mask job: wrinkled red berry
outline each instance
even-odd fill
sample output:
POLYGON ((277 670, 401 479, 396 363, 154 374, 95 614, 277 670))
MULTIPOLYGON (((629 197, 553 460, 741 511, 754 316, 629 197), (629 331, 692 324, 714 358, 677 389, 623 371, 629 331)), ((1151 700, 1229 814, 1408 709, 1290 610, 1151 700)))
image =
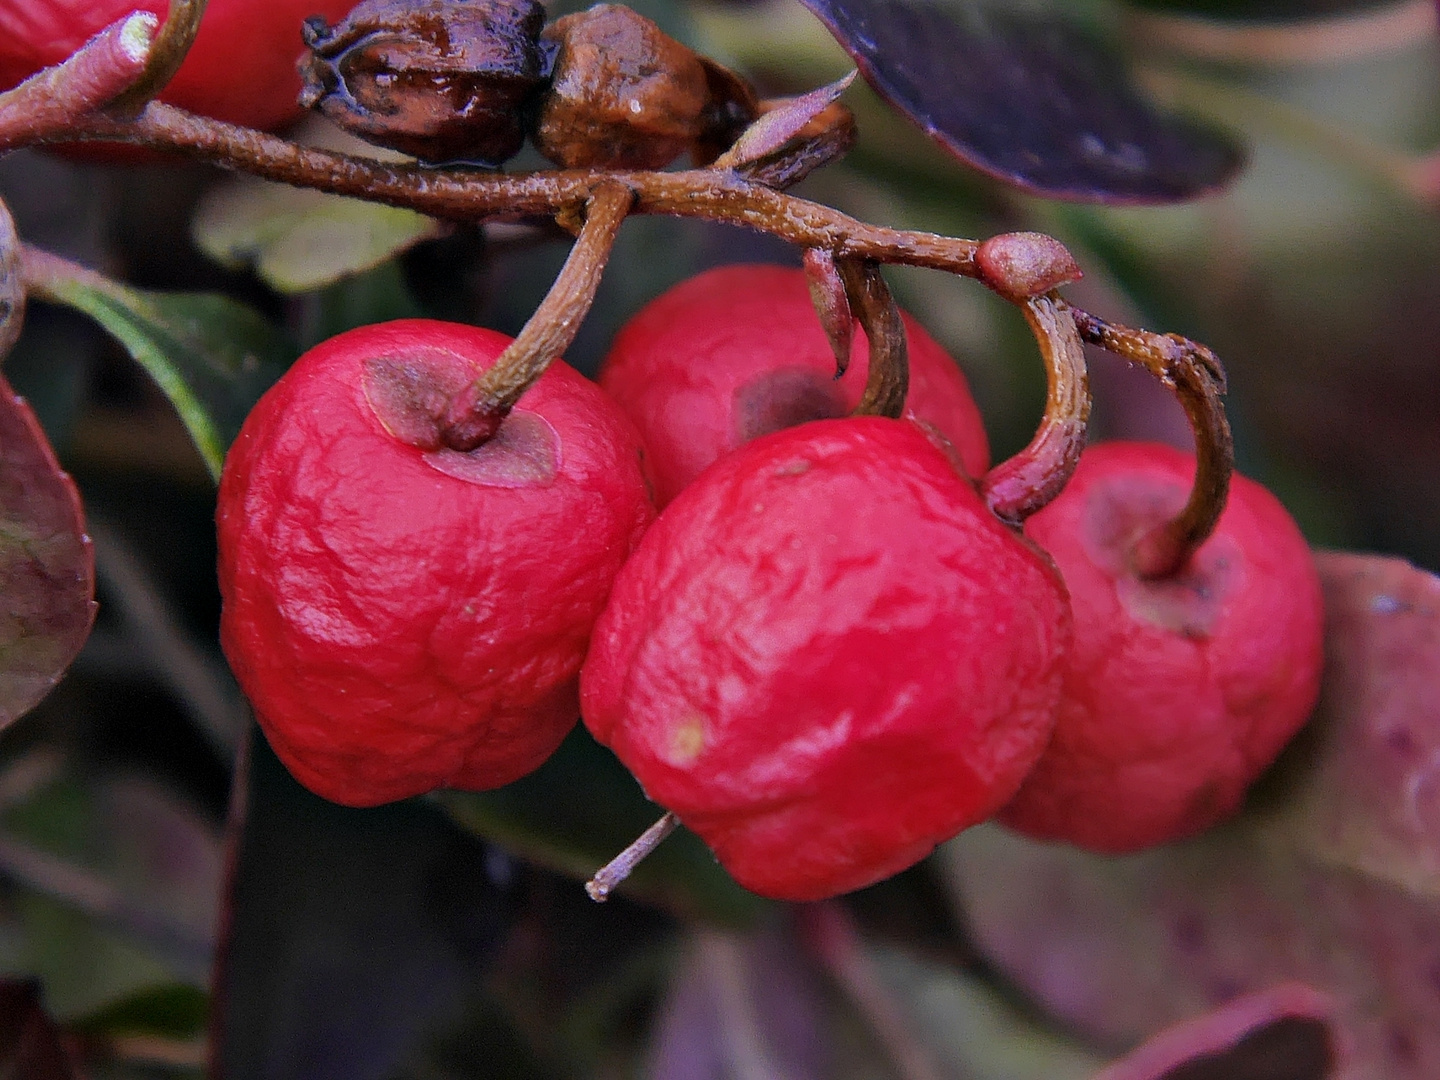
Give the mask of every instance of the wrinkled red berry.
POLYGON ((370 806, 444 786, 483 790, 506 783, 537 767, 560 742, 577 718, 576 678, 591 630, 617 572, 652 516, 634 429, 597 387, 558 361, 525 395, 494 438, 469 454, 438 448, 438 427, 450 395, 491 364, 510 340, 492 331, 426 320, 408 320, 351 330, 309 351, 255 406, 227 458, 218 496, 219 578, 224 602, 221 631, 225 652, 276 752, 306 787, 339 803, 370 806))
MULTIPOLYGON (((802 270, 770 265, 732 265, 705 272, 672 288, 632 317, 617 335, 597 379, 635 421, 650 452, 658 504, 663 507, 711 462, 755 437, 809 420, 847 416, 861 400, 868 372, 868 344, 857 333, 847 374, 836 380, 834 355, 813 307, 806 278, 802 270)), ((976 478, 988 469, 989 453, 983 422, 964 377, 952 359, 917 323, 905 316, 911 375, 907 414, 934 426, 955 445, 965 469, 976 478)))
POLYGON ((716 462, 667 507, 618 577, 582 672, 582 712, 590 731, 628 766, 650 796, 703 838, 737 881, 759 894, 811 901, 861 887, 914 864, 940 842, 990 815, 1009 799, 1043 749, 1052 728, 1070 622, 1063 586, 1050 560, 999 523, 930 435, 910 421, 865 417, 807 423, 759 439, 716 462))
MULTIPOLYGON (((160 100, 208 117, 271 130, 301 115, 296 100, 301 84, 294 65, 302 52, 301 26, 309 15, 339 18, 355 0, 209 0, 198 35, 178 73, 160 94, 160 100)), ((0 5, 0 89, 8 89, 40 69, 64 60, 105 27, 136 11, 150 11, 163 22, 169 11, 169 0, 12 0, 0 5)))
POLYGON ((1089 448, 1065 492, 1026 523, 1026 534, 1053 556, 1070 588, 1076 631, 1052 747, 1000 818, 1025 833, 1105 852, 1127 852, 1194 834, 1236 811, 1247 789, 1307 718, 1317 698, 1322 661, 1322 606, 1318 578, 1306 542, 1279 502, 1264 487, 1237 475, 1216 531, 1176 577, 1151 581, 1140 579, 1127 566, 1127 551, 1138 536, 1174 516, 1187 499, 1195 469, 1194 457, 1161 445, 1116 442, 1089 448))

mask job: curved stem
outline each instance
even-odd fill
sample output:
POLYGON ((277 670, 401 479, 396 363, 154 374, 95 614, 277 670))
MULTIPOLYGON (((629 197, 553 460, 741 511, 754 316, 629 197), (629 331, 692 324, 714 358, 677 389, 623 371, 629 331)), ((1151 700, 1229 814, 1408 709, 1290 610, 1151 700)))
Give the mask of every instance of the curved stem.
POLYGON ((611 892, 629 876, 636 866, 679 826, 679 819, 672 812, 667 812, 618 855, 603 867, 586 883, 585 888, 591 899, 598 903, 607 900, 611 892))
POLYGON ((523 394, 542 375, 551 362, 569 346, 593 301, 620 227, 635 200, 632 191, 620 183, 599 183, 585 205, 584 220, 569 256, 548 293, 519 334, 484 374, 454 397, 446 414, 441 437, 446 447, 468 452, 489 439, 523 394))
POLYGON ((852 415, 874 415, 898 418, 903 414, 909 381, 907 340, 899 309, 875 261, 846 259, 836 263, 849 303, 868 339, 869 353, 867 385, 852 415))
POLYGON ((171 0, 168 16, 153 44, 143 71, 135 82, 111 103, 110 108, 118 112, 137 111, 163 90, 180 68, 199 30, 207 0, 171 0))
POLYGON ((1143 366, 1174 391, 1185 410, 1195 437, 1197 464, 1194 482, 1186 505, 1176 517, 1138 538, 1128 554, 1134 572, 1145 578, 1161 578, 1177 573, 1212 533, 1226 505, 1234 460, 1232 433, 1220 399, 1226 389, 1226 374, 1217 357, 1206 347, 1180 336, 1115 326, 1078 309, 1074 315, 1082 338, 1143 366))
POLYGON ((1027 300, 1021 307, 1039 345, 1047 373, 1047 396, 1044 414, 1036 435, 1022 451, 991 469, 982 480, 980 490, 988 506, 1000 519, 1017 526, 1052 500, 1061 491, 1073 473, 1086 442, 1091 401, 1084 350, 1073 309, 1052 293, 1027 300))

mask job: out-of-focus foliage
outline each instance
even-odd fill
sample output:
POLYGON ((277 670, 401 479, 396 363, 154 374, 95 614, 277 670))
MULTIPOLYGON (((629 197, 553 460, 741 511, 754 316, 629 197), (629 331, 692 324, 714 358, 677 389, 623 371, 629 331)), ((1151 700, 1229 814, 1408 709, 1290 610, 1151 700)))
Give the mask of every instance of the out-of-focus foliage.
POLYGON ((1435 972, 1440 969, 1440 880, 1436 874, 1436 830, 1440 828, 1440 580, 1397 560, 1330 554, 1320 556, 1327 612, 1327 672, 1316 719, 1254 798, 1244 817, 1197 840, 1126 858, 1104 858, 1021 839, 992 826, 974 830, 949 844, 943 861, 981 946, 1008 974, 1065 1023, 1104 1043, 1126 1043, 1241 994, 1296 980, 1330 994, 1351 1053, 1336 1075, 1347 1080, 1379 1077, 1421 1080, 1440 1071, 1440 1007, 1435 994, 1435 972))

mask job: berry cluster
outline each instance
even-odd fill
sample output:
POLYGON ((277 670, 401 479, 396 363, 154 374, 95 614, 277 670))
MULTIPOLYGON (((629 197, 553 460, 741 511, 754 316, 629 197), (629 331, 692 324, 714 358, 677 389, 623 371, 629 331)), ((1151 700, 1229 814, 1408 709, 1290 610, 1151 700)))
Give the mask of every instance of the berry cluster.
POLYGON ((459 391, 494 365, 507 340, 489 332, 419 320, 351 331, 309 352, 254 410, 226 463, 219 508, 224 647, 276 751, 306 785, 336 801, 366 806, 447 785, 480 790, 506 783, 541 763, 579 715, 671 817, 699 833, 737 880, 762 895, 807 901, 858 888, 907 867, 962 829, 996 815, 1020 831, 1118 852, 1186 836, 1224 817, 1308 715, 1319 686, 1321 601, 1308 549, 1279 504, 1258 485, 1237 478, 1224 511, 1192 529, 1196 461, 1160 446, 1109 444, 1088 451, 1065 490, 1018 529, 1008 491, 1026 468, 990 464, 984 429, 959 369, 908 317, 909 397, 888 415, 865 415, 871 390, 905 354, 861 311, 862 337, 815 319, 811 290, 824 275, 769 267, 732 267, 700 276, 653 302, 619 334, 595 386, 557 362, 525 392, 488 440, 468 451, 446 443, 447 412, 459 391))

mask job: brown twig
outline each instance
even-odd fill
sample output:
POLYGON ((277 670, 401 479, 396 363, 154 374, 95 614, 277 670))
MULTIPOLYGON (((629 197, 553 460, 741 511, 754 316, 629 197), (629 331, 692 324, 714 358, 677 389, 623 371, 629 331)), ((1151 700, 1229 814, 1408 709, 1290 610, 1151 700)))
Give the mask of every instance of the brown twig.
POLYGON ((1024 450, 991 469, 981 481, 981 493, 990 509, 1001 519, 1017 526, 1057 496, 1077 466, 1086 441, 1091 400, 1085 358, 1075 310, 1052 293, 1027 300, 1020 306, 1038 342, 1047 371, 1047 396, 1044 414, 1034 437, 1024 450))
POLYGON ((445 419, 442 439, 449 448, 467 452, 490 438, 526 390, 571 343, 592 304, 620 227, 634 201, 633 193, 620 183, 599 183, 584 205, 584 219, 572 250, 548 294, 515 339, 480 378, 455 396, 445 419))
POLYGON ((1178 572, 1213 531, 1225 507, 1234 460, 1233 436, 1220 399, 1227 389, 1224 368, 1210 349, 1182 337, 1116 326, 1086 312, 1071 309, 1082 338, 1143 366, 1175 393, 1187 413, 1196 441, 1197 471, 1187 503, 1177 516, 1137 539, 1129 554, 1132 568, 1143 578, 1162 578, 1178 572))
POLYGON ((493 174, 464 169, 430 169, 412 165, 388 164, 313 147, 301 147, 275 136, 201 117, 154 102, 133 122, 98 115, 83 119, 62 136, 46 133, 31 142, 111 141, 171 151, 278 182, 404 207, 449 220, 475 222, 555 215, 587 201, 601 184, 614 182, 635 192, 634 213, 720 220, 761 230, 802 247, 824 247, 839 256, 937 269, 974 278, 975 241, 869 225, 829 207, 791 196, 733 172, 699 169, 674 172, 590 170, 553 170, 515 174, 493 174))
MULTIPOLYGON (((900 264, 939 270, 996 283, 976 261, 980 245, 971 240, 870 225, 824 205, 794 197, 733 170, 697 169, 675 172, 588 170, 558 170, 509 175, 392 164, 294 144, 264 133, 200 117, 154 101, 133 121, 100 114, 80 118, 64 132, 38 132, 29 141, 114 141, 182 153, 221 166, 280 182, 405 207, 443 219, 472 222, 567 214, 593 204, 604 188, 629 193, 629 213, 701 218, 752 227, 805 248, 828 251, 838 264, 900 264)), ((994 469, 985 480, 985 491, 996 513, 1015 523, 1045 504, 1065 484, 1083 446, 1089 399, 1076 321, 1090 329, 1087 339, 1142 363, 1161 336, 1114 326, 1060 301, 1053 293, 1026 297, 1018 293, 1010 298, 1021 305, 1040 344, 1049 372, 1047 411, 1039 431, 1025 451, 994 469)), ((1162 352, 1203 361, 1209 350, 1169 334, 1162 352)), ((564 309, 585 291, 559 283, 545 303, 564 309)), ((1068 265, 1068 254, 1053 240, 1047 250, 1046 273, 1068 265)), ((575 279, 589 278, 588 256, 573 254, 575 279)), ((545 305, 525 331, 542 334, 545 305)), ((1168 553, 1149 554, 1139 556, 1145 565, 1159 564, 1168 553)))

